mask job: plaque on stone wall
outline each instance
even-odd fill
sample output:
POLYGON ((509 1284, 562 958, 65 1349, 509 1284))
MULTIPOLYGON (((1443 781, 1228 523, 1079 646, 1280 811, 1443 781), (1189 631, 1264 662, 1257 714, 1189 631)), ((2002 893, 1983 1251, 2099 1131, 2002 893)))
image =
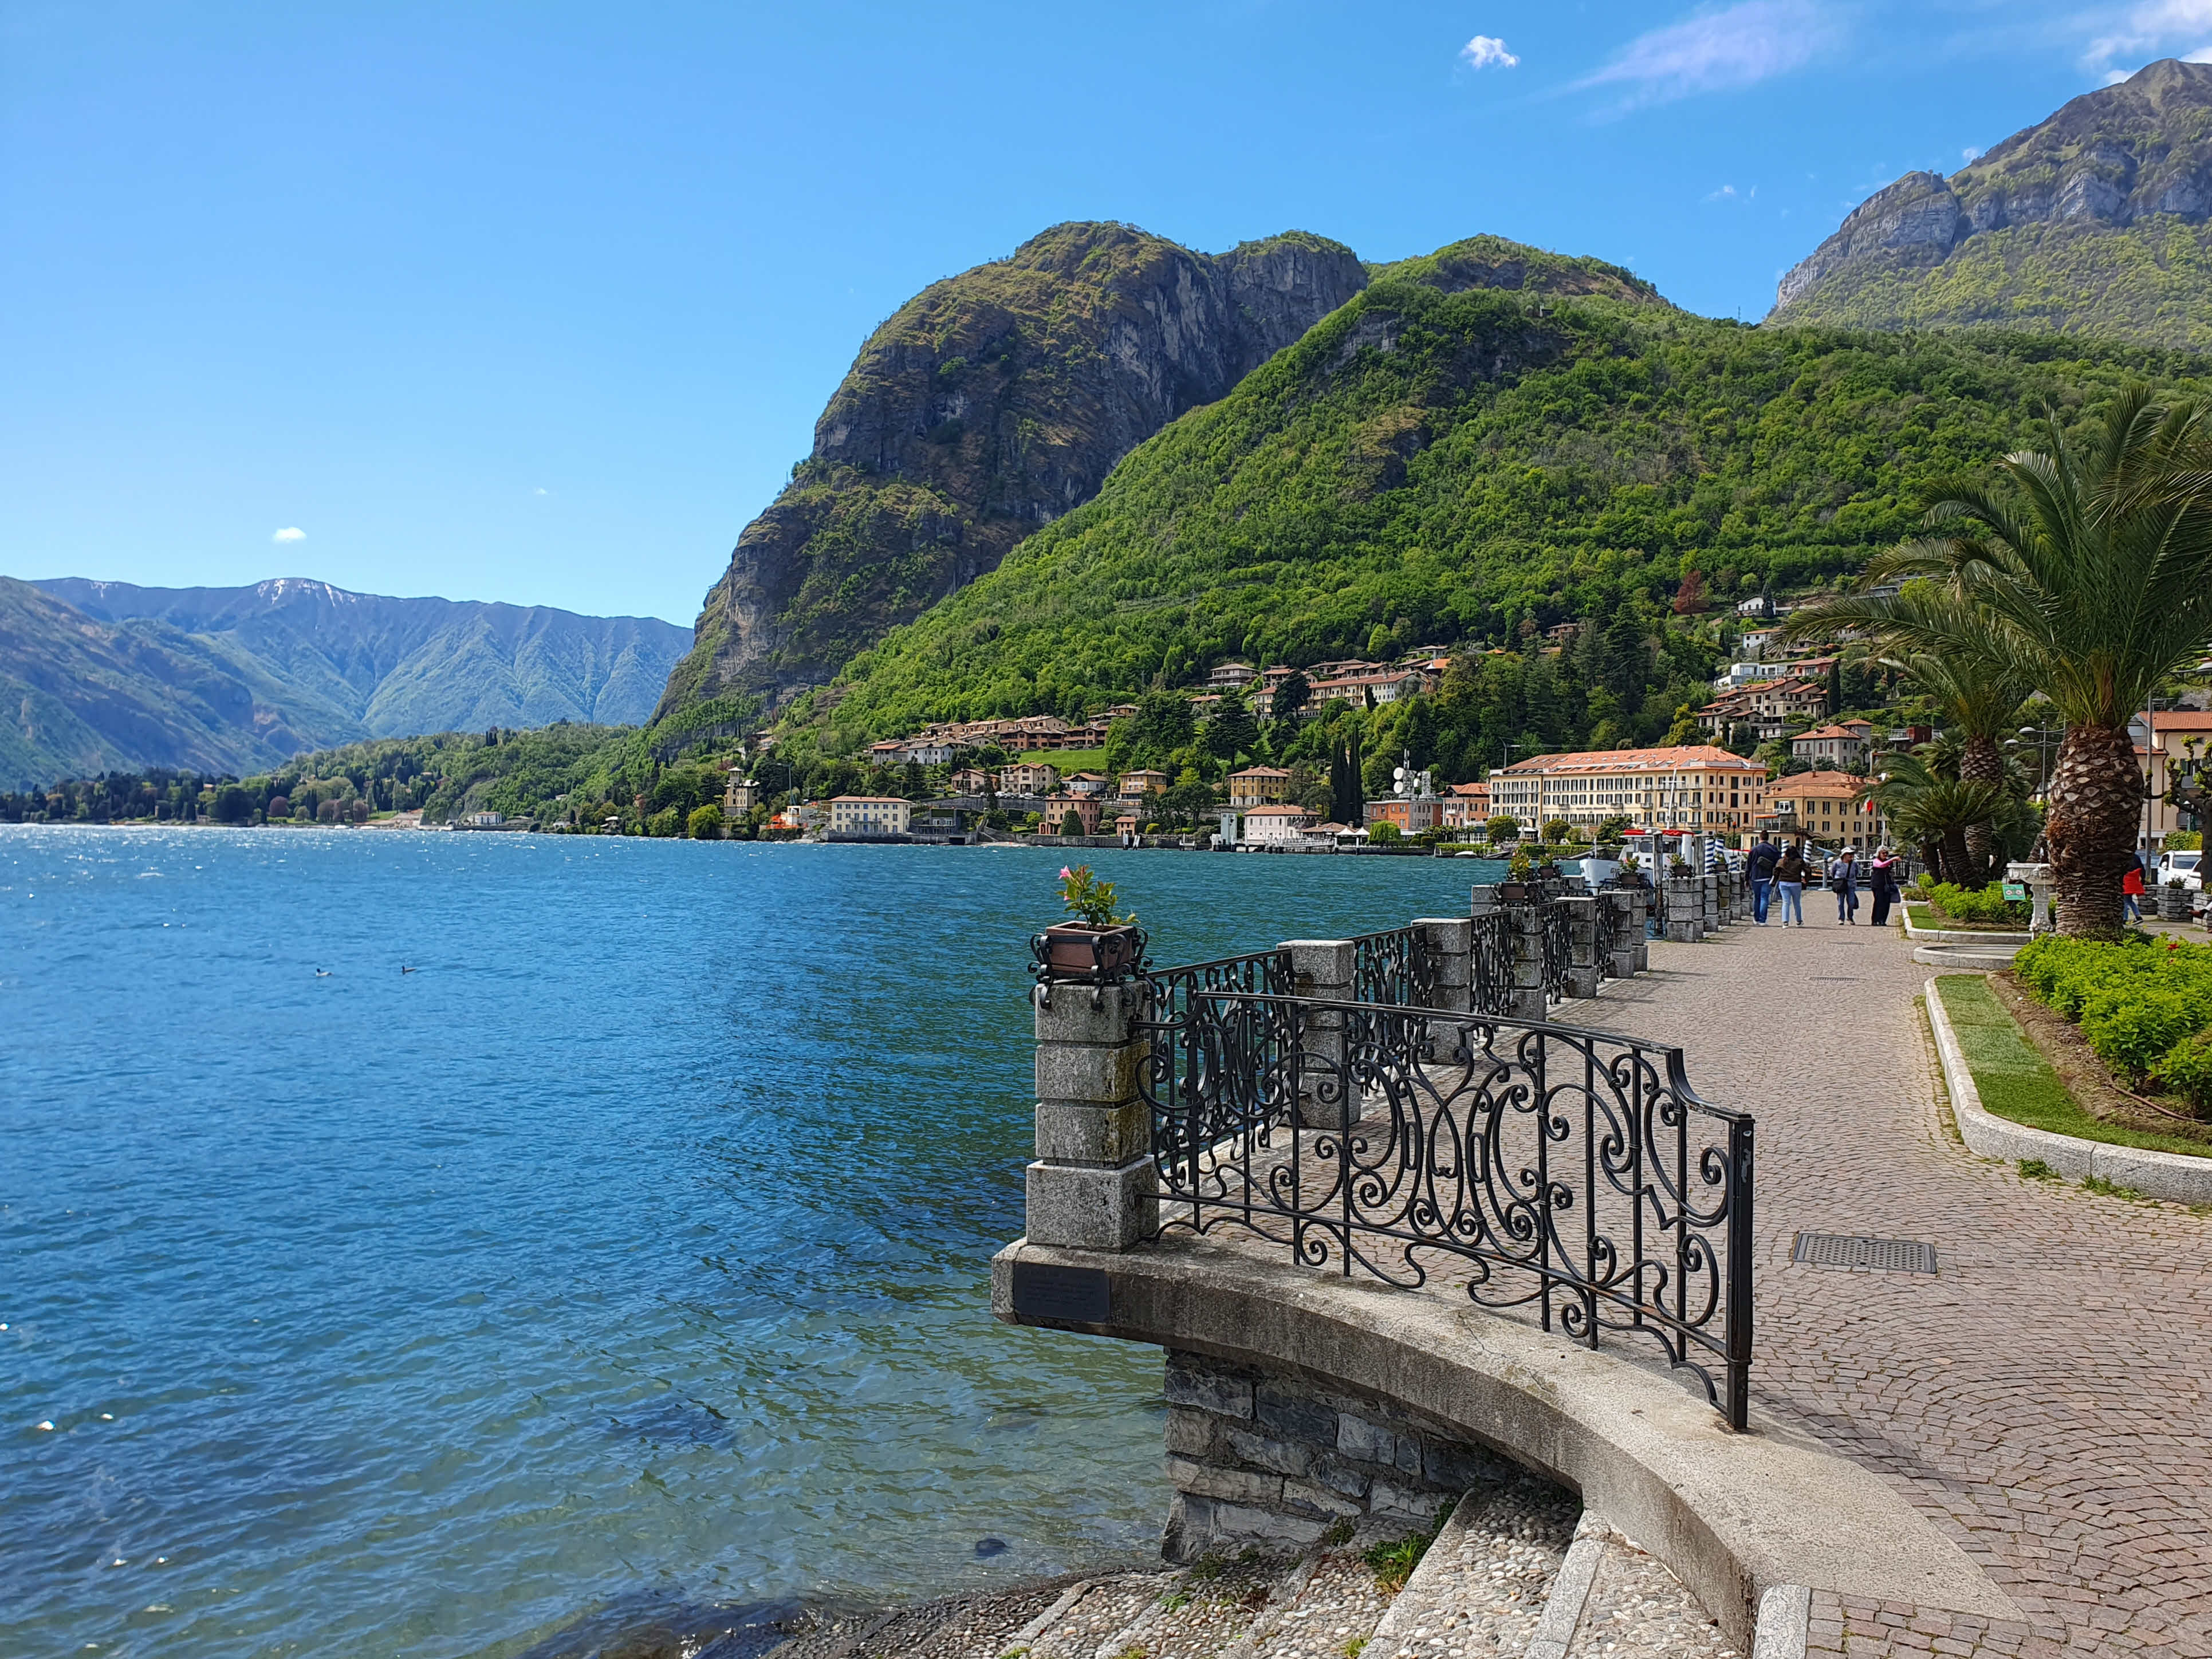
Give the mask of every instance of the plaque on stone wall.
POLYGON ((1103 1324, 1110 1321, 1109 1279, 1104 1270, 1017 1261, 1012 1266, 1012 1287, 1013 1310, 1018 1318, 1032 1318, 1077 1323, 1103 1324))

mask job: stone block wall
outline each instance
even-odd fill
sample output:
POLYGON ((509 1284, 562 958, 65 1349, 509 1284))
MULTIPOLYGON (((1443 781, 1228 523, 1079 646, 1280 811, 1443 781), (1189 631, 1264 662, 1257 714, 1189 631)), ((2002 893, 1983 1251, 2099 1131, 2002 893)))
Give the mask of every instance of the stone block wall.
POLYGON ((1170 1350, 1166 1355, 1167 1470, 1176 1490, 1163 1546, 1167 1560, 1184 1564, 1215 1551, 1305 1547, 1340 1524, 1409 1534, 1428 1527, 1443 1504, 1477 1485, 1510 1478, 1516 1472, 1498 1455, 1459 1440, 1394 1404, 1334 1394, 1297 1378, 1230 1367, 1187 1352, 1170 1350))

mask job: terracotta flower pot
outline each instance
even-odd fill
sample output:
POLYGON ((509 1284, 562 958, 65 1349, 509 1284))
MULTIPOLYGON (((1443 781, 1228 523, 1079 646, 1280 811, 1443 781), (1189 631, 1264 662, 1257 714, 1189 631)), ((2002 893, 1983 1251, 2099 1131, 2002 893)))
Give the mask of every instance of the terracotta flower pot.
POLYGON ((1109 984, 1135 971, 1143 957, 1144 936, 1138 927, 1127 924, 1097 929, 1077 921, 1051 925, 1032 942, 1043 977, 1109 984))

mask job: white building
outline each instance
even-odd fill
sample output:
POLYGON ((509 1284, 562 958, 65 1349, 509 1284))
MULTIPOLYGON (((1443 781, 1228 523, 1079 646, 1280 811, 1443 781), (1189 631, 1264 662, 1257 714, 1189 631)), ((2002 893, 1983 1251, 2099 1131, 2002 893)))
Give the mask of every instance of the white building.
POLYGON ((908 833, 913 804, 902 798, 842 796, 830 801, 828 829, 831 835, 884 835, 908 833))
POLYGON ((1316 815, 1309 809, 1291 803, 1250 807, 1243 812, 1244 841, 1255 845, 1277 845, 1301 842, 1317 821, 1316 815))

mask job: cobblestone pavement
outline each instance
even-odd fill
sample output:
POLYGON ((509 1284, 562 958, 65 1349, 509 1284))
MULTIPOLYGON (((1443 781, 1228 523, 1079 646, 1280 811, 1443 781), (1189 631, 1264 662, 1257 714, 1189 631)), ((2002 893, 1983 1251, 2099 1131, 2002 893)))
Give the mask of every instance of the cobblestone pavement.
POLYGON ((1806 928, 1737 925, 1701 945, 1653 945, 1650 975, 1608 985, 1598 1002, 1571 1007, 1565 1018, 1684 1047, 1692 1083, 1707 1098, 1758 1117, 1756 1405, 1804 1425, 1836 1449, 1885 1475, 1960 1544, 2028 1614, 2027 1626, 2005 1626, 1820 1598, 1814 1607, 1814 1654, 2212 1654, 2212 1217, 2038 1181, 1965 1151, 1940 1106, 1931 1047, 1913 1002, 1928 974, 1894 933, 1838 926, 1808 901, 1806 928), (1936 1276, 1792 1266, 1791 1243, 1800 1230, 1923 1240, 1937 1247, 1936 1276))

